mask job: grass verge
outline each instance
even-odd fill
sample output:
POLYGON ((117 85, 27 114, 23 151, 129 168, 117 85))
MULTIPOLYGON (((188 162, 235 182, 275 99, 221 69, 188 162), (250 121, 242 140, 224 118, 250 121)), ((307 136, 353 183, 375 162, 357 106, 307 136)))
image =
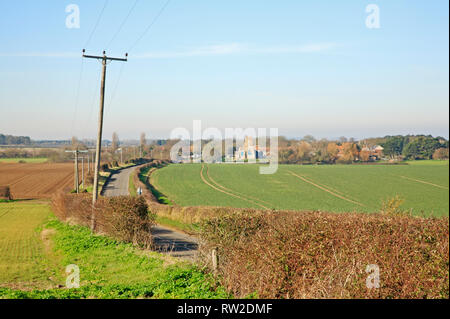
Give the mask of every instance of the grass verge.
MULTIPOLYGON (((43 298, 47 299, 58 298, 212 298, 225 298, 230 297, 222 287, 217 285, 211 276, 203 272, 193 265, 158 253, 138 249, 129 244, 122 243, 106 237, 93 235, 88 228, 77 226, 70 226, 56 220, 50 212, 47 204, 36 204, 38 210, 47 210, 46 217, 51 216, 49 220, 42 219, 27 228, 28 236, 34 237, 42 247, 43 243, 39 243, 39 234, 45 231, 49 236, 51 251, 46 257, 51 259, 47 262, 54 264, 51 268, 57 275, 49 288, 41 288, 48 285, 45 278, 48 274, 44 265, 34 262, 42 256, 33 250, 12 250, 19 257, 25 254, 30 254, 31 258, 22 260, 21 265, 27 265, 43 275, 40 277, 35 274, 34 278, 24 277, 20 271, 6 278, 4 272, 0 284, 0 298, 43 298), (74 289, 61 288, 65 285, 65 269, 70 263, 78 266, 80 270, 80 288, 74 289), (6 282, 13 283, 22 282, 22 286, 7 285, 6 282)), ((2 249, 10 247, 10 243, 20 243, 23 239, 9 236, 1 245, 2 249)), ((17 214, 15 220, 27 224, 30 219, 17 214)), ((1 207, 0 211, 9 215, 7 208, 1 207)), ((7 263, 2 254, 1 264, 7 263)), ((5 225, 11 225, 10 221, 5 225)))

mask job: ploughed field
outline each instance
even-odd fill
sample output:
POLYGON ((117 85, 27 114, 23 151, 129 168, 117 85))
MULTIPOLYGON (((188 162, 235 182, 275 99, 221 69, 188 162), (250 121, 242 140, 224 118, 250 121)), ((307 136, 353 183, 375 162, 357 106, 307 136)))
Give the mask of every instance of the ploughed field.
POLYGON ((152 185, 176 204, 184 206, 222 206, 293 210, 317 210, 335 212, 371 212, 380 211, 383 202, 398 195, 403 200, 402 209, 412 209, 413 214, 423 214, 437 216, 449 216, 449 167, 447 162, 443 162, 417 165, 279 165, 277 173, 270 175, 259 174, 259 165, 251 164, 173 164, 155 171, 151 177, 152 185))
POLYGON ((16 199, 45 198, 50 198, 57 190, 70 190, 73 186, 74 167, 72 163, 0 163, 0 186, 10 186, 12 195, 16 199))

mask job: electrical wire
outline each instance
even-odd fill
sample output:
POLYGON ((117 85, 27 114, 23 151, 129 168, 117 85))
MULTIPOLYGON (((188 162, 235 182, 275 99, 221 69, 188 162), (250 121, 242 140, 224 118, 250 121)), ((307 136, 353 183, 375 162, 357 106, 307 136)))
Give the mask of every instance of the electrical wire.
POLYGON ((147 27, 144 31, 133 44, 128 51, 129 52, 138 44, 151 28, 155 23, 164 11, 170 2, 172 0, 167 0, 160 10, 147 27))
POLYGON ((116 82, 109 100, 108 106, 108 111, 105 111, 104 118, 106 119, 111 110, 111 108, 113 104, 114 98, 116 94, 120 81, 121 78, 123 73, 125 63, 122 63, 120 69, 118 77, 116 82))
POLYGON ((84 60, 82 57, 81 59, 80 71, 79 78, 76 93, 75 101, 74 114, 72 118, 72 121, 70 133, 70 137, 72 137, 73 132, 75 124, 75 122, 77 117, 79 100, 80 90, 83 72, 84 60))
POLYGON ((95 32, 102 17, 106 7, 108 3, 108 0, 105 0, 104 6, 103 7, 99 15, 92 31, 84 47, 85 49, 89 45, 93 35, 95 32))
POLYGON ((116 38, 120 32, 127 21, 131 14, 135 8, 139 0, 135 0, 134 4, 133 4, 125 18, 122 22, 118 29, 113 36, 106 47, 107 50, 111 45, 112 43, 116 38))

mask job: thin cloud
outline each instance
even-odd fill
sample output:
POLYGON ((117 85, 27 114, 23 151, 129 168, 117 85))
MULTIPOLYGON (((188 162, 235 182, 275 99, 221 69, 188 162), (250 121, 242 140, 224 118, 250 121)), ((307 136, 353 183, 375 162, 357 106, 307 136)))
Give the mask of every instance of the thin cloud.
POLYGON ((44 58, 70 58, 81 57, 81 53, 69 52, 31 52, 9 53, 1 53, 0 51, 0 57, 23 57, 44 58))
POLYGON ((240 54, 273 54, 306 53, 313 53, 327 51, 333 49, 336 45, 333 43, 325 43, 311 44, 300 46, 285 46, 265 47, 261 47, 236 43, 229 44, 213 45, 195 48, 182 51, 168 52, 155 52, 133 55, 134 58, 146 59, 179 58, 186 57, 209 56, 233 55, 240 54))
MULTIPOLYGON (((328 51, 336 47, 336 44, 332 43, 320 43, 297 46, 282 46, 262 47, 238 43, 231 43, 229 44, 221 44, 204 46, 178 51, 172 51, 152 52, 133 55, 129 57, 140 59, 166 59, 191 57, 214 56, 219 56, 243 54, 251 55, 254 54, 294 54, 315 53, 328 51)), ((10 53, 0 52, 0 57, 13 57, 52 58, 77 58, 81 56, 81 53, 75 52, 28 52, 10 53)))

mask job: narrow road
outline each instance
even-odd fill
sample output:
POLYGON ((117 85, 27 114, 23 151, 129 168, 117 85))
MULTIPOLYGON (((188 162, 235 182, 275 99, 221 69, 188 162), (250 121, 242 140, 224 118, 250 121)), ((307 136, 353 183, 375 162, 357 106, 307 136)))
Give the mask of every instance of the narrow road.
MULTIPOLYGON (((183 233, 165 227, 160 225, 153 226, 152 233, 156 249, 162 253, 166 253, 174 257, 179 257, 189 259, 194 259, 198 248, 198 242, 196 238, 183 233)), ((130 175, 136 167, 130 167, 118 171, 110 176, 110 177, 104 186, 102 194, 108 197, 127 195, 129 194, 128 187, 130 175)))
POLYGON ((135 168, 136 167, 130 167, 118 171, 112 174, 105 184, 102 191, 102 195, 109 197, 119 196, 124 195, 128 195, 129 193, 128 187, 129 183, 129 177, 135 168))

